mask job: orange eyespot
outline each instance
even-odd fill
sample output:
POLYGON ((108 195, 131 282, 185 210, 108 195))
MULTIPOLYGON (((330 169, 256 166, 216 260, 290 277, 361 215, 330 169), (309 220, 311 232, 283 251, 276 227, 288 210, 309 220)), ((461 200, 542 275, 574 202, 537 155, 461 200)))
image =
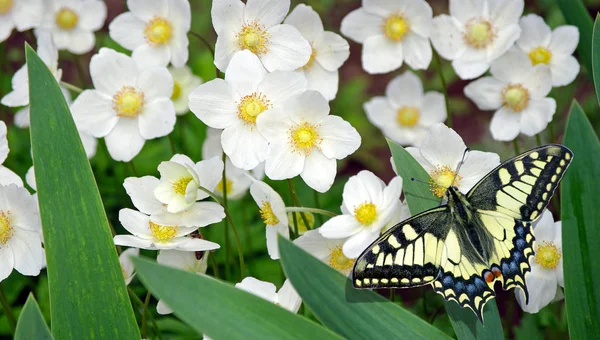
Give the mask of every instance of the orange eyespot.
POLYGON ((485 275, 485 279, 487 283, 490 283, 494 281, 495 277, 495 275, 491 272, 487 272, 485 275))
POLYGON ((503 275, 502 274, 500 270, 496 268, 493 268, 492 271, 495 277, 499 277, 503 275))

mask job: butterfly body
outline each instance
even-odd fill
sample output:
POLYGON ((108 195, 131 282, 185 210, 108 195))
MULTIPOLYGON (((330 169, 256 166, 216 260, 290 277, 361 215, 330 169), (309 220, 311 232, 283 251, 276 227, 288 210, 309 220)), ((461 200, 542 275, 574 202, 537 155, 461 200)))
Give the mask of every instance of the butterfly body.
POLYGON ((448 300, 456 301, 460 306, 471 308, 482 322, 484 304, 495 296, 494 283, 500 281, 504 290, 519 286, 528 298, 524 276, 530 271, 529 258, 534 255, 535 239, 531 231, 531 223, 539 217, 552 196, 572 158, 572 151, 561 145, 551 144, 532 149, 503 163, 484 177, 465 195, 455 187, 448 188, 446 192, 447 204, 425 211, 399 223, 384 233, 358 257, 354 267, 352 280, 355 288, 405 288, 431 284, 436 292, 448 300))

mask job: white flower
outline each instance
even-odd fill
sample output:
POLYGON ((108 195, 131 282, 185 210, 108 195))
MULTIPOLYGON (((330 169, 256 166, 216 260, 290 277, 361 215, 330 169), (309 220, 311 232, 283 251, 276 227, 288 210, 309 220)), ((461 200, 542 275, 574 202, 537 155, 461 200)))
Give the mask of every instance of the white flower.
POLYGON ((489 67, 491 62, 505 53, 519 37, 521 33, 518 23, 524 7, 524 0, 450 0, 450 15, 440 15, 433 19, 431 38, 432 43, 437 52, 444 58, 452 61, 452 66, 461 79, 473 79, 483 74, 489 67))
POLYGON ((282 235, 284 238, 289 239, 288 218, 285 209, 285 204, 280 195, 264 182, 259 181, 255 181, 250 188, 250 192, 254 200, 259 207, 261 218, 266 226, 266 237, 268 253, 271 259, 279 259, 278 234, 282 235))
POLYGON ((290 25, 280 24, 289 10, 291 0, 248 0, 246 4, 239 0, 213 0, 211 15, 214 29, 217 34, 214 63, 219 70, 226 71, 233 55, 238 51, 247 50, 255 54, 269 72, 278 70, 285 71, 291 71, 301 67, 309 61, 311 53, 310 45, 297 29, 290 25))
POLYGON ((337 170, 336 160, 345 158, 357 150, 361 142, 361 138, 356 129, 340 117, 329 115, 329 106, 327 100, 317 91, 309 90, 288 100, 282 108, 275 108, 262 114, 258 117, 257 122, 258 129, 270 144, 265 166, 265 170, 268 177, 275 180, 292 178, 298 175, 312 188, 320 192, 328 191, 335 178, 337 170))
POLYGON ((278 305, 294 313, 298 311, 302 302, 301 298, 296 291, 289 280, 287 278, 281 288, 277 293, 276 286, 272 283, 259 280, 253 277, 246 277, 241 282, 236 284, 235 287, 255 295, 263 299, 278 305))
POLYGON ((6 186, 0 186, 0 281, 6 279, 14 268, 23 275, 34 276, 39 275, 44 262, 43 257, 41 226, 37 203, 33 196, 24 188, 13 184, 6 186))
POLYGON ((408 71, 391 80, 386 87, 386 96, 374 97, 363 105, 369 120, 376 126, 382 130, 385 136, 402 145, 418 145, 424 137, 428 127, 436 123, 443 122, 446 118, 446 107, 444 98, 441 93, 432 91, 424 93, 421 81, 414 73, 408 71))
POLYGON ((309 40, 312 50, 310 58, 307 63, 298 70, 306 76, 308 83, 308 89, 319 91, 326 99, 333 100, 336 96, 338 90, 339 76, 338 70, 348 58, 350 53, 348 42, 339 35, 329 31, 324 31, 323 24, 317 12, 309 6, 299 3, 285 20, 284 23, 291 25, 298 29, 305 39, 309 40))
POLYGON ((472 82, 464 88, 464 93, 482 110, 496 110, 490 125, 490 129, 493 139, 501 141, 509 141, 514 139, 521 133, 532 136, 543 131, 551 120, 556 110, 556 100, 547 97, 552 87, 551 73, 547 65, 539 65, 533 66, 525 53, 515 47, 492 63, 491 70, 492 77, 484 77, 472 82))
POLYGON ((139 257, 139 248, 129 248, 120 254, 119 259, 121 270, 126 284, 127 286, 131 282, 135 275, 135 269, 131 257, 139 257))
POLYGON ((161 0, 157 1, 139 0, 127 0, 127 6, 130 11, 121 14, 114 19, 109 26, 109 33, 110 37, 125 48, 133 51, 132 56, 145 64, 165 66, 170 62, 176 67, 183 67, 188 59, 188 39, 187 34, 190 29, 191 21, 191 12, 188 0, 161 0))
POLYGON ((196 202, 200 188, 200 182, 198 175, 194 169, 194 164, 188 156, 178 154, 173 156, 170 161, 164 161, 157 167, 161 175, 160 182, 154 191, 154 195, 158 200, 167 205, 167 211, 171 213, 177 213, 187 209, 196 202))
MULTIPOLYGON (((169 225, 174 225, 188 227, 202 227, 219 222, 225 217, 224 208, 217 203, 213 202, 192 202, 189 207, 177 213, 172 213, 168 212, 167 205, 162 203, 155 195, 155 193, 160 184, 160 180, 151 176, 146 176, 138 178, 132 177, 125 179, 124 186, 135 207, 144 214, 151 215, 151 220, 158 224, 169 225)), ((194 165, 190 159, 182 155, 175 155, 170 161, 188 165, 197 175, 199 185, 212 192, 219 181, 223 168, 223 163, 219 158, 215 157, 211 159, 202 161, 194 165)), ((201 190, 196 186, 196 200, 200 200, 208 197, 208 194, 201 190)), ((194 194, 190 192, 190 197, 194 194)))
POLYGON ((246 50, 235 54, 228 67, 224 79, 215 79, 201 85, 191 93, 189 105, 192 112, 208 126, 219 129, 224 129, 221 138, 222 148, 236 167, 246 170, 251 170, 266 159, 268 148, 267 140, 263 137, 256 127, 257 118, 282 105, 285 100, 291 96, 301 93, 306 90, 306 80, 303 75, 295 72, 281 71, 267 73, 257 56, 246 50))
POLYGON ((9 149, 7 137, 7 129, 6 124, 2 121, 0 121, 0 185, 4 185, 15 184, 22 187, 23 183, 22 179, 15 173, 13 171, 2 165, 6 159, 9 153, 9 149))
POLYGON ((341 210, 343 214, 334 217, 324 223, 322 227, 318 229, 322 236, 331 239, 346 239, 342 248, 344 255, 349 258, 354 259, 358 257, 365 248, 369 245, 379 236, 382 229, 389 223, 399 207, 402 188, 402 178, 396 177, 386 186, 384 182, 369 171, 363 170, 348 180, 344 187, 341 210))
POLYGON ((134 59, 110 49, 102 48, 99 53, 93 56, 90 63, 90 71, 95 90, 85 90, 77 98, 71 107, 72 113, 78 128, 97 138, 105 137, 106 144, 111 157, 119 161, 129 161, 140 152, 146 140, 165 136, 172 131, 176 120, 174 107, 170 99, 173 89, 173 80, 166 67, 140 67, 134 59))
POLYGON ((114 236, 114 243, 117 245, 153 250, 164 249, 169 249, 187 251, 200 251, 211 250, 221 248, 218 244, 205 240, 186 236, 197 230, 197 227, 190 227, 175 225, 167 225, 159 224, 154 221, 148 216, 137 211, 128 208, 119 210, 119 219, 123 227, 133 235, 118 235, 114 236))
POLYGON ((323 262, 345 275, 349 275, 353 268, 356 259, 351 259, 345 256, 341 248, 347 239, 329 239, 322 236, 318 229, 314 230, 308 230, 301 236, 294 241, 295 244, 323 262))
POLYGON ((551 211, 545 210, 538 221, 533 224, 533 233, 535 237, 535 256, 530 263, 531 267, 531 271, 526 277, 525 281, 529 296, 529 300, 527 304, 525 302, 525 297, 521 289, 516 291, 516 297, 519 304, 524 311, 530 313, 537 313, 541 309, 553 301, 560 300, 563 296, 561 287, 564 287, 561 221, 554 222, 551 211))
POLYGON ((42 20, 43 10, 43 4, 42 0, 4 0, 0 2, 0 43, 7 39, 10 35, 13 28, 15 28, 21 32, 39 26, 42 20))
POLYGON ((202 79, 198 76, 194 75, 189 67, 185 66, 180 68, 176 68, 170 67, 169 69, 174 81, 173 91, 171 95, 171 99, 173 102, 177 115, 183 115, 189 111, 188 102, 189 101, 188 97, 193 90, 202 83, 202 79))
POLYGON ((576 26, 561 25, 552 31, 540 16, 534 14, 530 14, 521 18, 520 25, 522 32, 521 37, 516 41, 517 46, 527 54, 533 66, 540 64, 545 64, 549 66, 552 76, 552 85, 556 87, 566 85, 572 82, 579 72, 580 66, 576 58, 572 56, 579 42, 579 32, 576 26))
MULTIPOLYGON (((172 250, 161 250, 157 257, 157 262, 160 264, 179 269, 196 274, 205 274, 207 269, 208 255, 206 252, 191 252, 172 250)), ((162 315, 171 314, 172 310, 161 300, 159 300, 157 306, 157 312, 162 315)))
POLYGON ((103 27, 107 14, 107 7, 103 0, 44 0, 45 4, 44 15, 42 24, 36 30, 36 34, 42 31, 47 31, 51 33, 53 41, 59 50, 67 50, 72 53, 77 54, 83 54, 93 50, 95 43, 95 39, 94 32, 99 30, 103 27))
POLYGON ((465 194, 481 179, 489 172, 500 164, 500 157, 495 153, 476 151, 468 151, 465 155, 466 147, 462 139, 455 131, 441 123, 432 126, 429 130, 420 147, 407 147, 406 149, 430 175, 430 186, 432 193, 440 198, 444 197, 446 189, 451 185, 458 187, 459 191, 465 194), (464 161, 457 175, 456 171, 459 164, 463 158, 464 154, 464 161))
POLYGON ((404 62, 414 69, 426 69, 430 64, 432 57, 432 50, 429 41, 432 18, 432 8, 423 0, 362 0, 362 7, 350 13, 342 20, 341 27, 342 34, 359 43, 363 43, 362 58, 362 67, 369 73, 386 73, 400 68, 404 62))

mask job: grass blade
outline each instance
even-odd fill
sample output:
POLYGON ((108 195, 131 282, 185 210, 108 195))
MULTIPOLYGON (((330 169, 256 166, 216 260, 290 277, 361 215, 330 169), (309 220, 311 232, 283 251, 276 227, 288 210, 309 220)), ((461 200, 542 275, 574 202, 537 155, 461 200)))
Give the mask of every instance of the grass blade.
POLYGON ((558 5, 567 23, 575 26, 579 29, 580 35, 579 43, 577 49, 578 54, 581 61, 591 75, 593 69, 592 64, 592 40, 593 24, 592 19, 587 10, 582 0, 557 0, 558 5))
POLYGON ((598 193, 600 193, 600 183, 598 179, 598 169, 600 169, 600 143, 588 119, 578 103, 574 101, 567 123, 564 144, 572 150, 574 154, 573 161, 563 180, 561 188, 562 216, 562 242, 566 308, 570 335, 571 339, 589 339, 596 338, 600 332, 600 266, 596 248, 600 242, 600 215, 598 193))
POLYGON ((140 339, 139 333, 104 210, 92 172, 68 107, 55 79, 44 63, 30 47, 26 45, 26 53, 29 78, 31 123, 31 141, 47 260, 53 335, 59 339, 88 339, 95 338, 140 339))
POLYGON ((160 265, 147 259, 139 258, 132 258, 140 278, 153 294, 164 300, 177 316, 201 334, 206 334, 215 339, 301 339, 305 338, 326 339, 341 339, 340 337, 315 323, 244 291, 205 275, 198 275, 160 265))
POLYGON ((32 294, 30 294, 20 314, 15 334, 15 340, 27 340, 31 339, 42 340, 49 340, 53 339, 49 329, 44 319, 40 309, 35 299, 32 294))
POLYGON ((594 23, 593 30, 592 45, 593 77, 597 98, 598 102, 600 103, 600 22, 599 17, 600 19, 600 14, 598 14, 594 23))

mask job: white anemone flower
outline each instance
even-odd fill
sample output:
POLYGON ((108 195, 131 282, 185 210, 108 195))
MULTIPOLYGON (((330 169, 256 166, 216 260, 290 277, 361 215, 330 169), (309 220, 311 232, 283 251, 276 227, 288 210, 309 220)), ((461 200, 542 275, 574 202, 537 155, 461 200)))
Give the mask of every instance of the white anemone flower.
POLYGON ((356 151, 360 145, 361 138, 356 129, 340 117, 328 114, 330 110, 327 100, 317 91, 309 90, 299 95, 290 98, 283 107, 270 110, 258 117, 257 124, 259 130, 269 143, 269 148, 265 166, 265 171, 268 177, 274 180, 287 179, 300 175, 305 182, 312 188, 320 192, 329 190, 334 181, 337 171, 337 164, 336 160, 344 158, 356 151))
POLYGON ((114 236, 114 243, 117 245, 153 250, 171 249, 185 251, 203 251, 217 249, 221 247, 216 243, 201 239, 186 236, 197 230, 197 227, 189 227, 177 225, 167 225, 159 224, 152 220, 149 216, 137 211, 126 208, 119 211, 119 220, 124 228, 133 235, 118 235, 114 236))
POLYGON ((4 185, 15 184, 19 186, 23 186, 23 182, 21 178, 15 173, 13 171, 2 165, 6 159, 9 153, 9 149, 7 137, 7 129, 6 124, 2 121, 0 121, 0 185, 4 185))
POLYGON ((173 91, 171 95, 171 100, 173 101, 175 109, 177 115, 184 115, 189 111, 188 102, 190 93, 203 82, 201 78, 193 74, 190 68, 186 66, 179 68, 170 67, 169 69, 174 81, 173 91))
MULTIPOLYGON (((172 250, 161 250, 157 257, 157 262, 160 264, 179 269, 196 274, 205 274, 208 266, 208 254, 205 252, 192 252, 172 250)), ((165 315, 172 313, 172 309, 167 306, 162 300, 159 300, 156 307, 158 314, 165 315)))
POLYGON ((93 56, 90 63, 90 71, 95 90, 84 90, 76 99, 71 107, 72 113, 78 128, 97 138, 104 137, 109 153, 115 160, 127 162, 134 158, 141 150, 147 140, 165 136, 169 134, 173 129, 176 119, 174 107, 170 99, 173 89, 173 80, 166 67, 142 67, 132 58, 108 48, 102 48, 99 53, 93 56))
POLYGON ((532 66, 527 55, 515 47, 492 63, 491 70, 492 77, 484 77, 472 82, 464 88, 464 93, 482 110, 496 110, 490 125, 490 129, 493 139, 500 141, 510 141, 514 139, 521 133, 531 137, 543 131, 551 120, 556 110, 556 101, 552 98, 547 97, 552 87, 552 75, 547 65, 541 65, 532 66))
POLYGON ((122 272, 126 285, 129 285, 133 279, 135 275, 135 268, 133 263, 131 257, 139 257, 139 248, 130 248, 120 253, 119 260, 122 272))
POLYGON ((194 169, 195 164, 187 156, 177 154, 172 157, 170 161, 164 161, 158 166, 158 170, 161 174, 160 183, 154 191, 154 195, 158 200, 167 205, 167 211, 171 213, 177 213, 189 208, 192 204, 196 202, 200 188, 200 181, 198 175, 194 169))
POLYGON ((500 164, 500 159, 498 155, 490 152, 472 151, 465 152, 466 146, 462 139, 455 131, 439 122, 430 128, 420 147, 407 147, 406 149, 420 164, 428 173, 430 177, 430 190, 436 196, 442 198, 447 188, 452 185, 458 188, 464 195, 481 179, 489 172, 500 164), (458 173, 455 173, 462 159, 464 154, 464 161, 460 168, 458 173))
POLYGON ((362 7, 350 13, 342 20, 341 27, 342 34, 359 43, 363 44, 362 57, 362 65, 364 70, 371 74, 380 73, 386 73, 398 69, 405 63, 414 69, 426 69, 430 64, 432 57, 432 49, 429 41, 432 18, 432 10, 425 0, 362 0, 362 7))
POLYGON ((191 25, 191 12, 189 0, 127 0, 128 12, 123 13, 116 17, 109 25, 109 36, 126 49, 133 51, 132 56, 144 64, 166 66, 170 62, 176 67, 183 67, 188 59, 188 49, 189 41, 187 35, 191 25))
POLYGON ((292 285, 288 278, 287 278, 279 291, 276 290, 276 286, 269 282, 259 280, 253 277, 246 277, 241 282, 236 284, 235 287, 250 293, 275 304, 292 312, 293 313, 297 313, 302 302, 301 298, 292 285))
POLYGON ((41 24, 43 13, 43 4, 42 0, 4 0, 0 2, 0 43, 7 39, 10 35, 14 27, 20 32, 39 26, 41 24))
POLYGON ((515 44, 527 54, 533 66, 540 64, 548 65, 552 75, 552 86, 556 87, 566 85, 572 82, 576 77, 580 70, 580 66, 576 58, 572 56, 579 42, 579 30, 574 26, 566 25, 560 26, 553 30, 548 26, 540 16, 534 14, 530 14, 521 18, 520 23, 522 34, 515 44))
POLYGON ((290 9, 290 0, 248 0, 245 5, 241 0, 213 0, 211 15, 214 29, 217 34, 214 63, 218 69, 225 72, 234 54, 239 51, 246 50, 256 55, 269 72, 278 71, 291 71, 301 67, 309 61, 311 53, 311 46, 295 27, 285 24, 280 24, 290 9))
POLYGON ((546 209, 537 222, 533 224, 533 233, 535 237, 536 244, 535 249, 535 255, 530 263, 531 267, 531 272, 526 276, 525 280, 529 295, 529 300, 527 304, 525 302, 525 297, 523 293, 520 289, 515 292, 518 303, 525 312, 532 313, 536 313, 553 301, 561 300, 563 296, 562 288, 564 287, 563 264, 561 221, 555 222, 551 212, 546 209))
POLYGON ((261 181, 254 181, 250 188, 250 192, 254 200, 259 207, 261 219, 266 224, 266 240, 268 253, 271 259, 279 259, 278 235, 282 235, 284 238, 289 239, 288 218, 285 209, 285 204, 281 196, 268 185, 261 181))
POLYGON ((394 177, 387 186, 382 180, 369 171, 364 170, 351 177, 344 186, 342 206, 341 207, 342 215, 335 216, 323 224, 318 230, 323 237, 330 239, 346 239, 342 247, 342 251, 347 258, 356 259, 362 252, 367 247, 380 235, 381 231, 390 221, 399 207, 402 190, 402 177, 394 177))
POLYGON ((402 145, 416 145, 420 144, 430 126, 436 123, 443 122, 446 118, 447 112, 444 98, 441 93, 433 91, 424 93, 421 80, 412 72, 407 71, 390 81, 386 87, 385 96, 374 97, 364 104, 364 109, 369 120, 376 126, 381 129, 386 137, 402 145))
POLYGON ((225 79, 215 79, 201 85, 190 94, 189 106, 192 112, 208 126, 218 129, 224 129, 221 136, 221 143, 224 151, 236 167, 246 170, 252 170, 267 158, 268 143, 255 126, 258 118, 282 105, 285 100, 294 95, 304 92, 307 86, 305 77, 299 73, 288 71, 278 71, 270 73, 263 67, 257 56, 246 50, 236 53, 231 60, 225 75, 225 79))
POLYGON ((59 50, 67 50, 72 53, 77 54, 83 54, 91 51, 95 45, 95 37, 94 32, 99 30, 103 27, 107 14, 107 8, 105 2, 101 0, 44 0, 46 5, 42 22, 35 32, 47 31, 51 33, 54 42, 59 50))
POLYGON ((301 248, 323 262, 345 275, 349 275, 353 268, 356 259, 349 258, 343 253, 342 248, 347 239, 346 238, 338 239, 329 239, 322 236, 318 229, 314 230, 308 230, 301 236, 294 241, 294 244, 301 248))
POLYGON ((37 201, 25 188, 12 184, 6 186, 0 186, 0 281, 6 279, 14 269, 23 275, 32 276, 38 276, 44 264, 44 251, 42 247, 42 233, 37 201))
POLYGON ((524 0, 450 0, 450 15, 440 15, 433 19, 431 42, 438 53, 444 58, 452 61, 452 66, 461 79, 475 79, 487 71, 491 62, 505 53, 519 39, 521 32, 519 21, 524 8, 524 0))
POLYGON ((348 42, 338 34, 324 30, 322 21, 317 12, 309 6, 302 4, 298 4, 285 20, 284 23, 294 26, 310 43, 312 50, 310 58, 306 64, 297 70, 305 74, 308 82, 308 89, 319 91, 326 99, 333 100, 336 96, 338 90, 339 78, 339 69, 348 58, 350 53, 348 42))

